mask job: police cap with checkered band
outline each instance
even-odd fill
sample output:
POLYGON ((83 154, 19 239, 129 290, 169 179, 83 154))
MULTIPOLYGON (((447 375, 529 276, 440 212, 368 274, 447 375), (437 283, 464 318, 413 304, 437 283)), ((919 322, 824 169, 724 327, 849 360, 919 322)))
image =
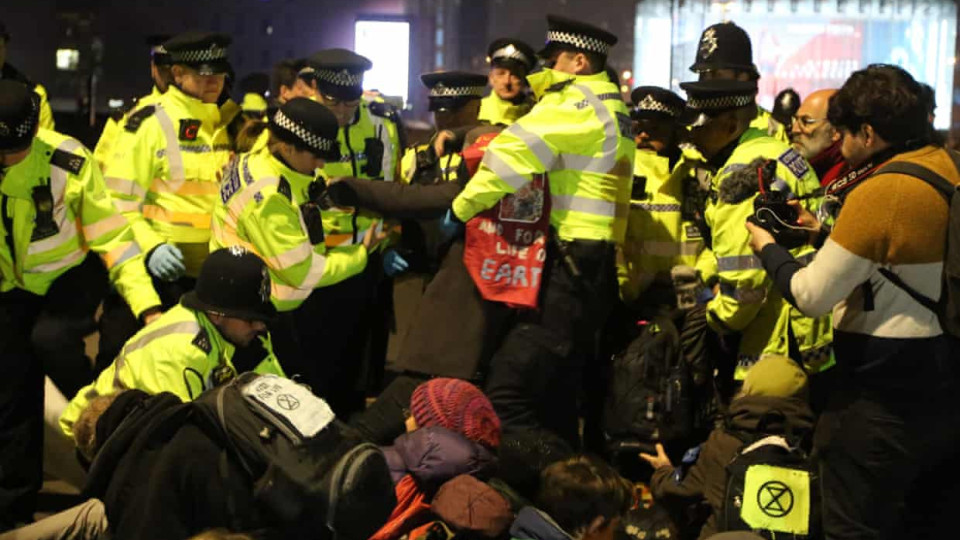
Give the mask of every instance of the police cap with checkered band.
POLYGON ((566 51, 587 52, 599 55, 605 60, 611 48, 619 41, 614 34, 595 26, 579 21, 555 15, 547 15, 548 28, 545 47, 537 53, 541 58, 548 59, 557 51, 566 51))
POLYGON ((228 59, 228 47, 231 42, 230 38, 224 34, 197 32, 186 32, 173 37, 162 44, 163 48, 169 56, 169 64, 182 65, 195 69, 203 75, 222 74, 230 73, 231 69, 228 59))
POLYGON ((695 127, 703 125, 722 112, 749 106, 756 106, 757 81, 717 80, 702 81, 681 83, 681 87, 687 94, 687 107, 690 114, 697 119, 691 124, 695 127))
POLYGON ((40 98, 31 88, 19 81, 13 80, 0 80, 0 152, 18 152, 28 148, 31 144, 38 125, 40 98))
POLYGON ((274 113, 269 122, 269 129, 276 138, 289 143, 307 148, 316 156, 328 161, 335 161, 340 159, 339 144, 337 140, 339 125, 335 116, 329 109, 317 102, 303 97, 290 100, 274 113))
POLYGON ((631 116, 635 119, 665 120, 675 122, 684 122, 688 117, 685 101, 672 91, 657 86, 642 86, 632 90, 631 97, 633 107, 631 116))
POLYGON ((534 69, 537 61, 536 54, 531 46, 521 40, 509 38, 501 38, 492 42, 488 48, 487 55, 487 62, 493 67, 501 67, 515 72, 519 77, 524 77, 534 69))
POLYGON ((267 267, 263 260, 255 254, 239 246, 220 249, 210 253, 203 263, 194 289, 181 297, 181 304, 190 309, 215 313, 228 317, 267 322, 273 321, 278 313, 270 299, 271 281, 267 267))
POLYGON ((759 73, 752 60, 752 46, 750 38, 746 31, 732 22, 726 22, 713 25, 704 30, 699 41, 695 63, 689 69, 695 73, 725 69, 751 73, 754 77, 759 78, 759 73))
POLYGON ((170 56, 166 51, 163 44, 170 39, 169 35, 158 34, 156 35, 151 35, 146 37, 146 43, 150 50, 151 59, 155 65, 170 65, 170 56))
POLYGON ((482 99, 486 92, 487 76, 478 74, 458 71, 423 73, 420 78, 425 87, 429 89, 428 99, 430 111, 458 109, 470 101, 482 99))
POLYGON ((372 68, 372 64, 370 60, 352 51, 336 48, 320 51, 310 56, 307 60, 308 67, 313 70, 313 76, 321 93, 341 100, 352 101, 360 98, 363 91, 363 78, 364 72, 372 68))

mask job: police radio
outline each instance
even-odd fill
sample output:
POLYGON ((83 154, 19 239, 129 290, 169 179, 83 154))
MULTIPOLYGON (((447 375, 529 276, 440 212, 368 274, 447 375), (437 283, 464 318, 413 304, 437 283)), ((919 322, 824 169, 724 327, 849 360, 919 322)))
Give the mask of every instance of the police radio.
POLYGON ((781 191, 775 191, 768 189, 776 175, 777 162, 773 160, 766 160, 757 169, 759 193, 754 200, 754 214, 748 217, 748 221, 766 230, 772 234, 778 244, 790 249, 802 246, 808 242, 809 234, 809 229, 798 225, 799 214, 796 208, 788 203, 787 194, 781 191))
POLYGON ((308 200, 300 205, 301 215, 305 224, 310 243, 315 246, 323 243, 325 238, 322 220, 321 209, 327 210, 333 206, 328 196, 326 183, 322 178, 314 181, 308 186, 308 200))
POLYGON ((365 138, 365 152, 367 159, 364 169, 364 173, 371 178, 382 178, 383 174, 382 168, 385 149, 384 143, 379 138, 365 138))

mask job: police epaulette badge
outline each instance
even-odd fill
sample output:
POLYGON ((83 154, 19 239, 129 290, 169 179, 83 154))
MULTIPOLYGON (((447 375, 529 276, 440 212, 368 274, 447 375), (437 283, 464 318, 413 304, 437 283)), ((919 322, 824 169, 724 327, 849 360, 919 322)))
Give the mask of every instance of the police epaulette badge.
POLYGON ((194 339, 191 343, 205 353, 208 354, 212 351, 212 345, 206 330, 201 328, 194 339))
POLYGON ((806 160, 794 149, 790 148, 778 157, 779 161, 791 171, 798 179, 806 175, 810 167, 806 160))
POLYGON ((124 125, 124 129, 129 132, 134 133, 138 130, 142 122, 154 114, 156 109, 155 105, 146 105, 133 113, 128 117, 124 125))
POLYGON ((292 190, 289 182, 282 176, 279 179, 277 188, 277 192, 287 198, 287 200, 292 202, 292 190))
POLYGON ((85 157, 58 149, 53 151, 50 161, 52 165, 65 170, 73 174, 79 174, 86 160, 85 157))

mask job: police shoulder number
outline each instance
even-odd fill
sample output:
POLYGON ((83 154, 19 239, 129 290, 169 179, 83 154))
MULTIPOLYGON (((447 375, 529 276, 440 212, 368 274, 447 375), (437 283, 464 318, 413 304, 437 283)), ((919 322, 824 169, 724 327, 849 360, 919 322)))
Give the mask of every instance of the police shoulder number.
POLYGON ((124 125, 124 129, 129 132, 133 133, 137 132, 143 121, 144 121, 155 113, 156 109, 155 105, 147 105, 137 110, 128 117, 124 125))
POLYGON ((809 172, 810 167, 806 160, 795 150, 793 148, 789 148, 779 156, 778 160, 792 172, 797 178, 801 178, 809 172))

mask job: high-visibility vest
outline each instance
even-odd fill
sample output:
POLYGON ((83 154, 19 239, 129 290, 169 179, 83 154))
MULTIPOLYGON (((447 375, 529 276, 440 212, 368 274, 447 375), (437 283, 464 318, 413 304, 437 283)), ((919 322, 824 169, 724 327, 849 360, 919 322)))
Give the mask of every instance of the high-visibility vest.
POLYGON ((501 124, 507 126, 511 125, 531 110, 534 103, 530 100, 525 100, 518 104, 502 99, 493 90, 489 95, 482 99, 481 106, 478 116, 478 120, 493 125, 501 124))
MULTIPOLYGON (((137 389, 152 394, 171 392, 185 401, 193 400, 204 391, 226 382, 237 371, 231 362, 236 348, 220 334, 216 327, 204 313, 177 304, 157 320, 142 329, 127 341, 117 358, 90 384, 81 389, 71 400, 59 419, 60 428, 67 436, 72 437, 73 425, 93 398, 130 389, 137 389)), ((263 340, 267 355, 253 370, 258 373, 285 376, 283 369, 274 355, 269 336, 263 340)))
POLYGON ((292 170, 266 150, 253 154, 243 154, 225 170, 218 202, 213 211, 213 232, 210 245, 211 251, 224 247, 240 245, 255 253, 265 261, 271 276, 271 298, 278 310, 287 311, 297 308, 315 288, 332 285, 363 271, 367 261, 367 250, 361 243, 329 249, 321 239, 315 246, 311 241, 308 230, 300 211, 300 205, 308 200, 308 186, 315 178, 292 170))
POLYGON ((165 242, 175 243, 183 251, 188 276, 197 276, 202 262, 206 258, 210 236, 210 214, 219 193, 218 175, 230 157, 231 145, 217 105, 204 103, 171 86, 155 104, 142 107, 126 119, 123 131, 118 138, 113 156, 108 160, 104 173, 107 185, 118 206, 132 223, 137 240, 146 252, 165 242))
POLYGON ((756 117, 751 121, 750 126, 782 142, 789 144, 789 126, 786 126, 773 118, 770 112, 758 106, 758 112, 756 117))
MULTIPOLYGON (((832 333, 829 314, 815 320, 798 313, 785 302, 749 246, 750 235, 744 225, 748 217, 754 213, 752 196, 733 205, 715 197, 708 203, 705 218, 712 235, 712 252, 716 261, 720 293, 708 304, 707 320, 711 327, 720 332, 739 332, 741 336, 735 378, 742 381, 751 366, 764 354, 789 355, 789 331, 793 333, 801 345, 800 353, 811 360, 831 356, 832 333)), ((777 159, 776 179, 773 183, 773 189, 792 193, 801 198, 804 206, 815 212, 819 205, 820 197, 815 196, 820 184, 812 168, 793 148, 752 128, 741 136, 738 146, 712 179, 713 190, 718 190, 726 178, 758 158, 777 159)), ((808 245, 791 251, 800 260, 811 260, 815 250, 808 245)), ((807 368, 818 369, 825 364, 818 361, 807 368)))
POLYGON ((506 194, 513 193, 528 184, 534 175, 547 173, 551 195, 550 223, 561 240, 595 240, 622 243, 625 236, 635 152, 631 121, 618 87, 610 81, 605 73, 577 76, 548 69, 528 77, 531 87, 541 99, 530 112, 504 131, 491 142, 476 173, 453 203, 453 211, 459 219, 465 221, 493 206, 506 194))
MULTIPOLYGON (((348 177, 376 179, 391 181, 396 179, 401 149, 397 124, 389 119, 372 113, 368 101, 362 101, 358 109, 356 121, 339 129, 338 135, 341 157, 338 162, 327 162, 322 170, 322 174, 325 178, 348 177), (374 168, 380 168, 380 174, 375 176, 368 174, 367 139, 380 141, 383 146, 383 158, 379 165, 373 164, 374 168)), ((375 215, 362 211, 356 214, 352 211, 343 209, 333 209, 324 212, 323 218, 325 233, 325 240, 328 247, 350 245, 361 241, 365 233, 379 218, 375 215)))
POLYGON ((699 254, 703 248, 703 240, 699 228, 691 219, 683 219, 682 211, 685 198, 684 191, 691 180, 696 182, 691 161, 679 160, 670 168, 669 158, 661 156, 651 150, 637 150, 626 237, 622 250, 624 260, 617 266, 622 298, 628 302, 635 301, 642 292, 656 280, 665 280, 669 283, 671 268, 680 265, 695 266, 699 254))
POLYGON ((109 271, 111 280, 137 315, 160 303, 145 269, 141 248, 135 241, 130 224, 116 208, 107 191, 101 174, 89 151, 73 138, 40 128, 31 145, 30 152, 24 160, 6 169, 0 187, 0 237, 13 236, 6 242, 0 241, 0 292, 19 288, 41 296, 46 294, 53 282, 70 269, 82 263, 90 249, 100 255, 109 271), (37 208, 44 202, 34 197, 41 193, 49 193, 50 209, 37 208), (43 214, 50 216, 53 227, 39 227, 43 214), (15 253, 8 247, 11 239, 15 253))
POLYGON ((151 93, 138 99, 135 106, 124 114, 123 118, 118 121, 108 117, 103 130, 93 152, 95 158, 101 167, 105 167, 106 163, 113 154, 113 150, 117 139, 121 133, 123 124, 129 116, 145 106, 155 104, 163 94, 154 86, 151 93))

